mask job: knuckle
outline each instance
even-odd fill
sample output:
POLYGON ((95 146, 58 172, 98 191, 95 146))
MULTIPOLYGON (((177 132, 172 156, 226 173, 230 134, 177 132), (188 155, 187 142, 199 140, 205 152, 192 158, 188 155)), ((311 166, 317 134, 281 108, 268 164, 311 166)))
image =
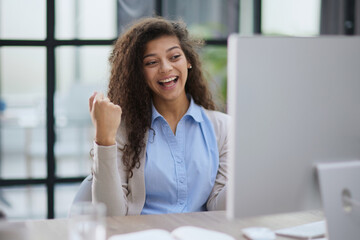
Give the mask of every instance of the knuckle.
POLYGON ((101 100, 98 99, 94 101, 94 106, 100 108, 104 107, 104 102, 101 100))

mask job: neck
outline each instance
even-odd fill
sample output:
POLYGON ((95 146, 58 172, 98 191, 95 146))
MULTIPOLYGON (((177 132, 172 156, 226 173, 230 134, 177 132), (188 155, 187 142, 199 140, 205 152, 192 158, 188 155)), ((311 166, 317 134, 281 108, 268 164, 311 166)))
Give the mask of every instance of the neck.
POLYGON ((189 107, 190 103, 190 102, 186 96, 186 94, 183 94, 182 96, 172 101, 165 101, 158 99, 154 98, 153 101, 154 105, 156 109, 166 120, 170 125, 174 124, 177 125, 177 124, 187 111, 189 107))

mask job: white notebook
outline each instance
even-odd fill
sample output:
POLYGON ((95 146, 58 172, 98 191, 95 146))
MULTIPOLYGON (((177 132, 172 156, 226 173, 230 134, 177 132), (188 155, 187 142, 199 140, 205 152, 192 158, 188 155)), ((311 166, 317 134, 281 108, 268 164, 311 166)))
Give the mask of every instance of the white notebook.
POLYGON ((190 226, 183 226, 173 230, 171 233, 165 230, 159 229, 153 229, 147 230, 131 233, 125 234, 115 235, 109 238, 109 240, 141 240, 145 239, 168 240, 195 240, 193 239, 200 240, 234 240, 236 239, 227 234, 202 228, 190 226))

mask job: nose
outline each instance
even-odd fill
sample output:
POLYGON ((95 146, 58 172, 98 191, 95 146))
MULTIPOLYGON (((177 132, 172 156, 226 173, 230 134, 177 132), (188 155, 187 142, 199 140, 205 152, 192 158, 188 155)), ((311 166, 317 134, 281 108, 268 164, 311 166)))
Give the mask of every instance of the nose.
POLYGON ((166 73, 170 72, 173 68, 171 62, 167 61, 169 60, 165 60, 161 62, 161 65, 159 71, 160 69, 160 73, 166 73))

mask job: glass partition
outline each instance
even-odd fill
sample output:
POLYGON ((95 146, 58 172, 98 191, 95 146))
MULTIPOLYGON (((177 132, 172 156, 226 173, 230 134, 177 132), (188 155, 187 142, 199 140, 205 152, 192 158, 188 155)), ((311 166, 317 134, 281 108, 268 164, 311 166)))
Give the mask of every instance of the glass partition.
POLYGON ((8 187, 4 187, 0 189, 0 205, 5 214, 8 219, 16 220, 27 219, 45 219, 47 214, 46 187, 42 185, 37 186, 24 186, 8 187))
POLYGON ((56 131, 55 155, 57 167, 56 172, 57 176, 65 177, 76 176, 87 176, 90 172, 91 164, 90 151, 93 145, 94 131, 89 113, 88 100, 94 91, 100 91, 106 94, 107 87, 109 76, 109 68, 108 59, 111 50, 111 46, 64 46, 56 48, 56 63, 57 83, 55 95, 55 109, 56 131))
POLYGON ((1 130, 0 155, 0 177, 5 179, 12 178, 37 178, 46 176, 46 124, 45 119, 46 109, 45 88, 46 84, 45 80, 46 68, 45 47, 4 47, 0 49, 0 73, 1 83, 0 98, 3 105, 3 109, 0 113, 1 130))
POLYGON ((116 12, 116 1, 112 0, 104 0, 100 1, 96 0, 56 0, 55 3, 56 17, 55 21, 56 25, 55 32, 55 37, 58 39, 114 39, 117 35, 116 12))
POLYGON ((163 0, 163 15, 167 18, 176 20, 181 19, 187 24, 189 32, 194 36, 206 39, 225 39, 230 33, 238 31, 238 21, 239 2, 231 0, 199 0, 195 1, 191 0, 174 1, 170 0, 163 0))
POLYGON ((80 183, 73 183, 69 184, 57 184, 55 187, 55 217, 58 218, 67 218, 74 198, 76 193, 79 189, 80 183))
POLYGON ((34 39, 41 40, 45 39, 46 33, 46 0, 0 0, 0 39, 34 39))
POLYGON ((201 59, 203 64, 204 74, 209 83, 213 98, 216 104, 217 108, 221 111, 226 112, 227 87, 227 46, 213 46, 209 45, 211 46, 206 46, 202 49, 200 53, 201 59))
POLYGON ((304 0, 300 1, 296 0, 262 0, 262 33, 266 35, 278 35, 301 36, 310 36, 319 35, 320 31, 320 20, 321 0, 304 0))

